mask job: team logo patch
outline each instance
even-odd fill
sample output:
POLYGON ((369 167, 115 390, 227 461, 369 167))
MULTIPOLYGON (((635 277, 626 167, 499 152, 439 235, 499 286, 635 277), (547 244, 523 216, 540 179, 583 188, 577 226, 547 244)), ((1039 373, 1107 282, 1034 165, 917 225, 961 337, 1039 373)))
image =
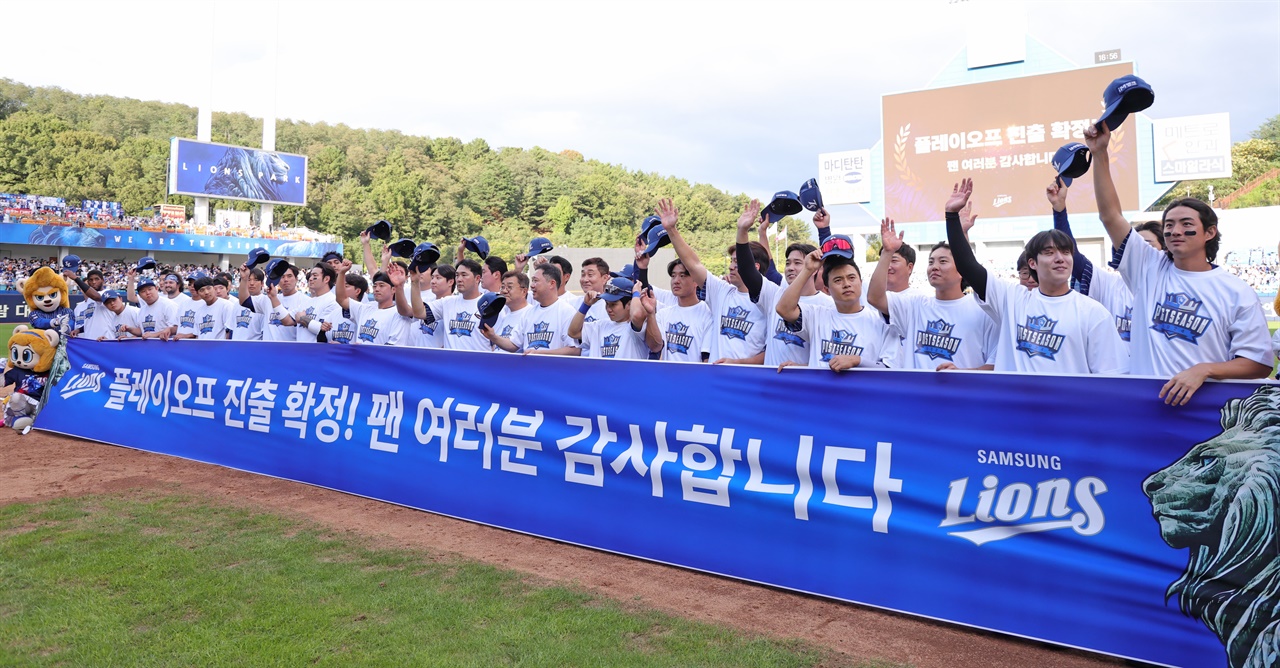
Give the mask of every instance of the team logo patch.
POLYGON ((955 325, 939 319, 932 321, 928 321, 925 330, 917 332, 915 353, 926 355, 932 360, 944 359, 948 361, 954 361, 954 357, 963 339, 950 336, 955 325))
POLYGON ((617 335, 608 335, 603 339, 601 350, 601 357, 608 358, 616 357, 619 347, 620 337, 617 335))
POLYGON ((821 340, 821 361, 828 362, 835 356, 842 355, 862 355, 864 347, 853 345, 858 335, 846 330, 833 330, 831 334, 832 338, 821 340))
POLYGON ((721 335, 731 339, 745 340, 754 324, 747 320, 748 313, 747 309, 736 306, 728 309, 725 315, 721 316, 721 335))
POLYGON ((1116 316, 1116 322, 1117 330, 1120 336, 1125 342, 1129 342, 1131 337, 1132 310, 1132 306, 1126 306, 1124 316, 1116 316))
POLYGON ((1198 338, 1204 334, 1212 323, 1212 318, 1197 314, 1203 302, 1185 293, 1167 293, 1164 301, 1156 305, 1152 317, 1153 324, 1151 328, 1164 334, 1169 340, 1178 339, 1198 345, 1198 338))
POLYGON ((791 345, 803 349, 807 347, 807 341, 796 333, 791 331, 787 327, 786 322, 780 319, 777 326, 773 339, 780 341, 785 345, 791 345))
POLYGON ((214 331, 214 316, 207 314, 202 317, 199 328, 199 332, 201 335, 210 334, 214 331))
POLYGON ((472 318, 472 314, 468 312, 458 312, 453 320, 450 320, 448 324, 448 331, 451 336, 463 336, 470 337, 477 324, 472 318))
POLYGON ((252 313, 247 309, 242 308, 236 318, 236 327, 240 328, 249 329, 252 318, 252 313))
POLYGON ((154 316, 148 315, 142 320, 141 327, 142 331, 147 332, 156 332, 156 325, 154 316))
POLYGON ((1027 353, 1030 358, 1040 356, 1053 361, 1065 340, 1065 336, 1053 333, 1058 321, 1052 320, 1044 315, 1027 317, 1027 325, 1018 325, 1016 349, 1027 353))
POLYGON ((346 319, 337 324, 330 333, 330 338, 337 343, 346 344, 351 344, 355 337, 355 331, 354 324, 346 319))
POLYGON ((665 336, 667 350, 672 353, 677 354, 688 354, 690 346, 693 344, 693 337, 688 334, 688 326, 681 322, 669 323, 665 336))
POLYGON ((358 337, 362 343, 373 343, 376 339, 380 331, 377 325, 376 319, 370 318, 360 326, 358 337))
POLYGON ((533 331, 528 334, 526 346, 531 349, 548 349, 555 332, 549 331, 549 323, 545 322, 539 322, 534 324, 533 331))

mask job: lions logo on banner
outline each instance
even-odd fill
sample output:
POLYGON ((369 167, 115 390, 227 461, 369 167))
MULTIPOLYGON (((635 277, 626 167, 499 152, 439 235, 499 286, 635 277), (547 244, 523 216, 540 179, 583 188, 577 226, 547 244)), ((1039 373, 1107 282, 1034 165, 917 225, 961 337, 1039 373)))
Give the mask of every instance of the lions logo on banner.
POLYGON ((1053 360, 1063 344, 1065 337, 1054 333, 1057 321, 1049 319, 1045 314, 1040 316, 1028 316, 1026 325, 1019 325, 1017 331, 1017 342, 1016 349, 1027 353, 1029 357, 1033 358, 1038 356, 1053 360))
POLYGON ((1212 322, 1211 318, 1196 314, 1202 305, 1202 301, 1185 293, 1167 293, 1165 300, 1156 306, 1152 318, 1152 329, 1162 333, 1169 339, 1178 339, 1198 345, 1198 338, 1205 333, 1212 322))
POLYGON ((728 309, 726 313, 721 319, 721 334, 731 339, 745 340, 753 325, 748 319, 748 311, 744 308, 735 306, 728 309))
POLYGON ((917 332, 916 342, 917 346, 915 353, 928 355, 931 360, 944 359, 951 362, 963 340, 950 336, 955 326, 939 318, 938 320, 926 322, 926 330, 917 332))

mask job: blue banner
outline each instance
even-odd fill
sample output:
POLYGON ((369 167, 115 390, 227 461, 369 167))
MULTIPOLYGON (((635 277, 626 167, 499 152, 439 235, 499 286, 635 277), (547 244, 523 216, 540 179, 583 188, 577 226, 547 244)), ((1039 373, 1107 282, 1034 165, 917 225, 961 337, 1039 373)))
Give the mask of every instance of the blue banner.
POLYGON ((1280 386, 1252 383, 1207 383, 1187 407, 1168 407, 1156 398, 1162 381, 1142 378, 1040 377, 985 373, 796 370, 547 357, 376 347, 206 341, 172 344, 70 341, 70 369, 36 421, 40 429, 286 478, 528 533, 723 575, 1159 664, 1235 667, 1273 646, 1280 623, 1280 548, 1276 520, 1280 477, 1280 386))
POLYGON ((171 144, 169 193, 221 199, 243 200, 271 204, 305 205, 307 190, 307 156, 259 149, 173 138, 171 144))
POLYGON ((0 223, 0 244, 22 244, 54 246, 131 249, 146 251, 246 254, 253 248, 265 247, 272 256, 285 257, 321 257, 328 251, 342 252, 343 244, 326 242, 153 232, 47 224, 0 223))
MULTIPOLYGON (((21 323, 30 323, 29 308, 22 293, 16 291, 0 290, 0 324, 21 323)), ((75 308, 84 298, 83 294, 76 292, 68 295, 71 308, 75 308)))

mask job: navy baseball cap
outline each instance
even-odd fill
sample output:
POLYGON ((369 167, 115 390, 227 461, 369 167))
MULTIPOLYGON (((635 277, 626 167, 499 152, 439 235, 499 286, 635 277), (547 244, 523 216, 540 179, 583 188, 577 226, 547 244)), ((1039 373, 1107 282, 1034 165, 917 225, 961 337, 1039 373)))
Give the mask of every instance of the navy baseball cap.
POLYGON ((666 229, 659 224, 659 225, 650 229, 647 235, 647 246, 645 252, 646 255, 653 256, 660 248, 669 244, 670 239, 666 229))
POLYGON ((339 261, 343 261, 343 255, 336 251, 327 251, 321 258, 321 262, 328 262, 332 259, 335 259, 339 261))
POLYGON ((415 240, 407 238, 403 238, 389 245, 392 256, 404 258, 410 258, 413 256, 416 246, 415 240))
POLYGON ((155 282, 151 277, 144 276, 139 279, 137 283, 136 289, 139 290, 146 287, 157 287, 155 282))
POLYGON ((482 236, 475 236, 477 237, 464 239, 464 247, 478 254, 482 259, 486 259, 490 250, 489 242, 482 236))
POLYGON ((770 202, 762 211, 769 214, 770 222, 775 222, 785 216, 797 214, 804 209, 798 196, 794 193, 790 191, 780 191, 775 194, 770 202))
POLYGON ((815 177, 811 178, 802 185, 800 189, 798 199, 803 208, 815 213, 824 207, 820 190, 815 177))
POLYGON ((412 256, 411 268, 417 271, 421 271, 426 268, 435 264, 438 260, 441 254, 438 248, 433 244, 429 242, 425 242, 416 246, 413 251, 412 256))
POLYGON ((271 258, 266 249, 264 248, 255 248, 249 252, 245 265, 251 269, 261 264, 268 262, 271 258))
POLYGON ((73 271, 78 271, 81 261, 77 255, 69 254, 62 259, 62 267, 67 270, 73 271))
POLYGON ((187 278, 188 281, 194 281, 198 280, 202 278, 207 278, 208 274, 202 269, 197 269, 194 273, 190 274, 187 278))
POLYGON ((153 257, 148 256, 139 259, 135 268, 139 271, 150 269, 156 269, 157 263, 153 257))
POLYGON ((601 299, 610 302, 616 302, 628 297, 631 297, 634 283, 631 279, 619 277, 613 277, 605 284, 604 289, 600 296, 601 299))
POLYGON ((837 256, 849 259, 853 259, 854 248, 850 237, 843 235, 832 235, 824 241, 821 248, 822 256, 824 259, 831 256, 837 256))
POLYGON ((491 292, 486 292, 479 299, 477 303, 477 311, 482 323, 490 327, 494 327, 499 316, 505 306, 506 298, 495 293, 491 292))
POLYGON ((379 239, 385 242, 390 242, 392 232, 390 223, 385 220, 380 220, 368 227, 364 230, 368 232, 371 238, 379 239))
POLYGON ((654 226, 660 227, 662 225, 660 216, 652 215, 644 219, 641 226, 640 238, 647 239, 650 232, 654 226))
POLYGON ((610 276, 617 278, 623 278, 634 281, 639 279, 638 272, 633 264, 626 264, 618 271, 614 272, 610 272, 610 276))
POLYGON ((1070 186, 1073 179, 1083 176, 1089 169, 1091 162, 1091 155, 1086 146, 1078 142, 1073 142, 1060 147, 1056 152, 1052 161, 1052 165, 1065 185, 1070 186))
POLYGON ((542 237, 538 237, 531 240, 527 257, 531 257, 552 251, 554 247, 548 238, 542 237))
POLYGON ((268 285, 275 285, 279 283, 283 275, 291 266, 287 261, 281 258, 271 259, 267 264, 265 271, 268 285))
POLYGON ((1126 75, 1113 80, 1104 91, 1105 110, 1097 123, 1107 123, 1108 129, 1113 131, 1120 126, 1129 114, 1143 111, 1154 104, 1154 92, 1151 86, 1135 75, 1126 75))
POLYGON ((101 302, 105 304, 107 302, 113 299, 117 299, 121 298, 120 293, 115 290, 106 290, 100 294, 101 302))

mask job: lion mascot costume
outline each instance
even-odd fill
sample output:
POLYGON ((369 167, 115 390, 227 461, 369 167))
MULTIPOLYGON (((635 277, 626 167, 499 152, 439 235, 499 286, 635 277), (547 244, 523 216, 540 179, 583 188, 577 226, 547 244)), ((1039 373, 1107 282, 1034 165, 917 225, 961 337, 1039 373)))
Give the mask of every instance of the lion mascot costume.
POLYGON ((52 329, 31 329, 24 325, 18 325, 8 341, 8 355, 0 388, 0 395, 9 395, 4 414, 6 424, 23 434, 28 432, 39 409, 50 371, 53 365, 60 338, 58 332, 52 329))
POLYGON ((1221 433, 1191 448, 1181 459, 1150 476, 1144 484, 1163 538, 1170 547, 1190 550, 1186 570, 1167 590, 1168 597, 1177 599, 1182 612, 1200 621, 1222 640, 1230 668, 1266 668, 1280 665, 1280 386, 1263 386, 1244 399, 1232 399, 1221 409, 1221 433))
POLYGON ((74 325, 74 312, 70 307, 67 283, 59 274, 49 267, 42 267, 29 277, 18 282, 18 288, 23 294, 29 308, 31 326, 35 329, 55 331, 65 339, 74 325))

